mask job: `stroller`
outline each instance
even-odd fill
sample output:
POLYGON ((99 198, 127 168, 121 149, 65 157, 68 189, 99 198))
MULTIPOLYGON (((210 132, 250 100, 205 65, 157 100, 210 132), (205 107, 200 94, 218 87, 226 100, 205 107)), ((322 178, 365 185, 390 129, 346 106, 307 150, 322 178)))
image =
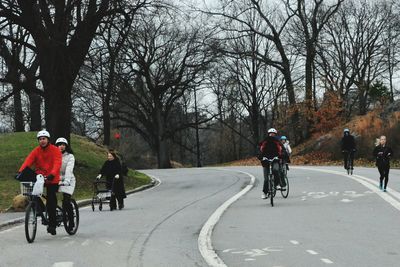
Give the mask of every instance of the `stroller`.
POLYGON ((95 180, 93 183, 93 189, 92 204, 91 202, 92 207, 92 211, 95 211, 95 207, 98 203, 99 207, 98 207, 101 212, 103 208, 103 204, 110 203, 111 198, 112 194, 114 194, 113 190, 114 184, 114 178, 110 189, 107 188, 107 182, 105 181, 101 181, 95 180))

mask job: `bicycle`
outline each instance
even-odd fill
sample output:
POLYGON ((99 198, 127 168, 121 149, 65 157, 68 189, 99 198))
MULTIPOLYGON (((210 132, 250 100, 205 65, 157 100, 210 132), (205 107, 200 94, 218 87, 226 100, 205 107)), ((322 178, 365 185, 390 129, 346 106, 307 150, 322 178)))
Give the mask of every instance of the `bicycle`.
POLYGON ((276 194, 276 191, 274 175, 272 169, 273 162, 280 159, 277 157, 275 157, 271 159, 264 157, 263 157, 262 161, 266 161, 269 163, 268 166, 268 188, 268 195, 270 199, 270 203, 273 208, 274 204, 274 200, 273 200, 276 194))
POLYGON ((279 188, 281 189, 276 189, 281 191, 281 194, 283 198, 287 198, 289 194, 289 181, 287 175, 287 171, 286 164, 288 163, 283 162, 283 164, 281 164, 281 174, 282 174, 280 178, 282 182, 282 178, 283 179, 286 185, 286 187, 285 189, 279 188))
MULTIPOLYGON (((46 207, 43 202, 42 198, 46 199, 46 195, 33 195, 32 192, 35 182, 20 182, 21 190, 21 194, 28 197, 29 201, 28 205, 25 212, 25 234, 26 240, 30 243, 34 242, 36 236, 37 226, 37 218, 40 217, 43 225, 48 225, 49 223, 48 215, 46 207)), ((71 198, 70 203, 72 206, 72 211, 73 225, 71 225, 67 211, 63 210, 64 209, 57 204, 56 213, 56 227, 63 225, 66 231, 70 235, 74 235, 77 231, 79 224, 79 211, 78 206, 75 200, 71 198)))
POLYGON ((347 169, 346 167, 347 173, 348 175, 352 175, 353 173, 353 168, 354 170, 353 165, 352 154, 354 154, 354 150, 352 151, 348 151, 346 150, 342 152, 346 154, 346 163, 347 169))

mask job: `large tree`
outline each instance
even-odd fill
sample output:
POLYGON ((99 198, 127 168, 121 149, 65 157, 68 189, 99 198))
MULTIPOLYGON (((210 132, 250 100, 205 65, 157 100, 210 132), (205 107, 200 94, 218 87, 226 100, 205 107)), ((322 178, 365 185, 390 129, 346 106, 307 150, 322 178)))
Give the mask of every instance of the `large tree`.
MULTIPOLYGON (((33 38, 40 69, 40 78, 42 82, 44 91, 46 127, 54 137, 63 136, 70 139, 72 102, 71 93, 75 79, 84 61, 90 45, 100 24, 109 16, 116 13, 122 13, 129 7, 123 0, 79 0, 75 1, 69 0, 59 0, 55 1, 47 0, 8 0, 0 2, 0 17, 4 18, 10 22, 26 29, 33 38)), ((129 4, 135 10, 146 4, 147 0, 135 0, 129 4)))
POLYGON ((118 79, 123 81, 121 85, 121 97, 115 111, 116 117, 120 122, 120 127, 132 128, 143 137, 157 155, 159 168, 171 168, 169 146, 175 132, 189 125, 182 126, 181 122, 174 123, 172 119, 173 115, 176 111, 176 106, 185 94, 190 93, 192 89, 198 85, 202 75, 207 69, 209 64, 214 60, 215 54, 209 46, 213 44, 210 40, 211 33, 202 28, 184 24, 181 17, 176 14, 172 16, 172 10, 158 9, 144 15, 136 23, 128 40, 129 45, 125 54, 125 74, 118 79))

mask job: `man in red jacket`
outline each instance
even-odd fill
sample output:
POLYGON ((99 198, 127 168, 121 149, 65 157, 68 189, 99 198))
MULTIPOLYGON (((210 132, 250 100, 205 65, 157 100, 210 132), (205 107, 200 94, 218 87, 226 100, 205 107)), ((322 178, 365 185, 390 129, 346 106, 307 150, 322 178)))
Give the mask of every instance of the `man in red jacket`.
POLYGON ((46 177, 45 185, 47 189, 47 199, 46 203, 47 209, 49 216, 49 224, 47 230, 49 234, 56 235, 56 214, 57 198, 56 193, 58 190, 58 184, 60 180, 60 170, 62 162, 62 155, 58 147, 55 146, 50 143, 50 135, 48 131, 44 130, 38 132, 37 137, 39 144, 27 157, 19 170, 21 173, 26 167, 30 167, 35 164, 36 173, 41 174, 46 177))

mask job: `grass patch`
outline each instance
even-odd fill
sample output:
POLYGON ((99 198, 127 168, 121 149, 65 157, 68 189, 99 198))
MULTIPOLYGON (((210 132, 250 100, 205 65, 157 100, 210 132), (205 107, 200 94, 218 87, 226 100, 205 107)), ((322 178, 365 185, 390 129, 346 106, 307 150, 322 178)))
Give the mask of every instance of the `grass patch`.
MULTIPOLYGON (((12 205, 12 199, 20 193, 19 183, 14 178, 16 173, 29 153, 37 146, 36 133, 32 132, 20 133, 0 134, 0 212, 4 211, 12 205)), ((97 145, 86 138, 75 135, 71 135, 71 141, 76 161, 74 172, 77 182, 74 194, 74 198, 78 200, 87 198, 92 196, 93 192, 92 184, 106 158, 107 149, 97 145)), ((127 177, 125 177, 125 187, 127 191, 152 182, 150 178, 144 174, 130 169, 127 177)))

